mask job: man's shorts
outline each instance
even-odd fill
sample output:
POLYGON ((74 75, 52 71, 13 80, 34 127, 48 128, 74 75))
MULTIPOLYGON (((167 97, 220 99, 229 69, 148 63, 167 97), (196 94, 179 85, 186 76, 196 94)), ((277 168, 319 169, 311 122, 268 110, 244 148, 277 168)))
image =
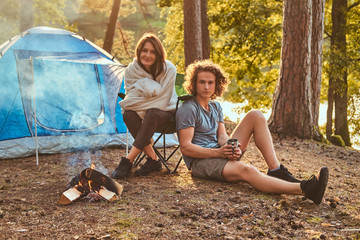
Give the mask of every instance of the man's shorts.
POLYGON ((191 164, 191 168, 192 174, 194 177, 206 179, 212 179, 222 181, 226 181, 222 174, 223 170, 229 159, 221 158, 211 158, 207 159, 194 159, 191 164))

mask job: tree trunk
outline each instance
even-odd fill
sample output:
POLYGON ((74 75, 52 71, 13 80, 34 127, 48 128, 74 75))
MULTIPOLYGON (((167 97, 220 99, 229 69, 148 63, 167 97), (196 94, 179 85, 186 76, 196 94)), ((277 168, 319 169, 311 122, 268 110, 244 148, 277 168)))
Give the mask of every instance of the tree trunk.
POLYGON ((184 41, 185 63, 185 67, 197 60, 202 59, 202 42, 201 19, 201 4, 200 0, 183 0, 184 22, 184 41))
POLYGON ((331 75, 329 78, 328 95, 328 99, 327 97, 328 103, 327 113, 326 132, 326 138, 329 140, 332 134, 333 118, 333 104, 334 106, 333 81, 331 75))
POLYGON ((32 27, 33 27, 34 16, 33 5, 33 0, 20 0, 20 32, 22 32, 32 27))
POLYGON ((346 146, 351 146, 350 138, 349 134, 347 116, 347 91, 348 87, 347 80, 347 58, 346 51, 347 47, 346 36, 346 26, 347 4, 347 0, 333 0, 332 9, 332 29, 331 46, 330 77, 333 79, 331 88, 334 90, 335 110, 335 134, 340 135, 343 139, 346 146))
POLYGON ((104 41, 103 48, 105 50, 109 53, 111 53, 114 38, 115 34, 116 24, 118 20, 119 10, 120 10, 121 0, 114 0, 111 12, 109 19, 109 21, 106 32, 104 41))
POLYGON ((296 136, 302 138, 312 138, 314 135, 314 126, 317 126, 317 122, 314 121, 312 110, 311 71, 311 45, 312 23, 312 17, 311 13, 312 9, 310 0, 299 1, 295 0, 285 0, 284 5, 283 34, 281 54, 280 73, 274 96, 272 111, 269 121, 270 130, 279 134, 289 136, 296 136))
POLYGON ((325 0, 313 0, 312 9, 312 24, 311 47, 311 82, 312 96, 311 94, 312 102, 312 109, 314 121, 318 128, 319 116, 320 100, 320 96, 322 73, 322 48, 323 44, 324 22, 325 4, 325 0))
POLYGON ((201 24, 202 42, 202 59, 209 59, 210 57, 210 37, 208 27, 209 24, 207 14, 207 0, 201 0, 201 24))

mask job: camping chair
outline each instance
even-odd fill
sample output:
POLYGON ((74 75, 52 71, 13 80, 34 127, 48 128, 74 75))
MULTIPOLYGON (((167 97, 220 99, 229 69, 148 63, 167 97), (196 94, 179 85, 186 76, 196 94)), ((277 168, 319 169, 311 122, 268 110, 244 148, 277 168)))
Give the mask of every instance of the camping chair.
MULTIPOLYGON (((170 173, 175 173, 180 164, 182 159, 182 154, 177 162, 175 168, 171 170, 168 162, 180 147, 180 143, 168 156, 166 153, 166 141, 165 134, 172 134, 176 133, 176 123, 175 119, 177 110, 181 101, 185 101, 191 98, 191 95, 183 95, 178 97, 177 101, 176 106, 174 117, 169 120, 166 124, 159 126, 155 132, 160 134, 155 140, 152 144, 154 150, 159 159, 168 171, 170 173), (159 139, 163 138, 163 142, 161 145, 162 151, 160 151, 154 146, 161 140, 159 139)), ((138 166, 145 157, 145 153, 141 152, 134 161, 134 166, 138 166)), ((181 74, 177 74, 176 86, 180 86, 185 76, 181 74)), ((119 97, 123 99, 125 98, 125 93, 118 93, 119 97)))
MULTIPOLYGON (((177 110, 181 101, 185 101, 193 96, 189 95, 182 95, 184 96, 179 96, 177 102, 174 117, 171 119, 165 124, 159 127, 156 131, 156 133, 160 133, 160 134, 155 140, 152 144, 154 150, 159 159, 165 167, 169 172, 170 173, 175 173, 180 164, 182 159, 182 154, 176 164, 175 168, 171 171, 169 164, 168 166, 168 162, 180 147, 180 144, 173 149, 169 155, 166 154, 166 141, 165 134, 175 134, 176 132, 176 121, 175 119, 177 110), (163 138, 162 151, 155 148, 155 144, 162 138, 163 138)), ((135 158, 134 164, 135 166, 139 165, 142 160, 144 159, 145 155, 140 153, 136 159, 135 158)))

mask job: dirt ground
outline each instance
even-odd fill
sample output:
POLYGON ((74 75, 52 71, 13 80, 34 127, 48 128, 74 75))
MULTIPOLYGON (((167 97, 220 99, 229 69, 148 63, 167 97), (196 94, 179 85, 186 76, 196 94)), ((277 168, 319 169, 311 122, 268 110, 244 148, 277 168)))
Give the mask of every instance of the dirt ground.
MULTIPOLYGON (((162 172, 144 177, 133 177, 117 181, 125 186, 120 201, 111 203, 104 201, 92 202, 78 200, 69 205, 58 205, 58 199, 65 190, 69 181, 84 168, 89 167, 90 160, 94 162, 97 170, 109 175, 117 165, 120 157, 126 153, 123 149, 104 149, 92 151, 40 156, 40 164, 36 167, 35 156, 20 159, 0 160, 0 239, 360 239, 360 151, 321 144, 313 141, 306 141, 292 138, 280 139, 274 136, 274 144, 279 159, 296 177, 304 179, 316 174, 321 166, 328 166, 330 171, 329 185, 326 191, 324 200, 319 206, 300 196, 292 196, 261 193, 245 183, 231 184, 193 178, 182 162, 176 174, 170 174, 163 168, 162 172)), ((262 172, 266 172, 266 165, 255 145, 251 143, 242 161, 254 165, 262 172)), ((170 164, 174 164, 180 155, 179 151, 170 164)))

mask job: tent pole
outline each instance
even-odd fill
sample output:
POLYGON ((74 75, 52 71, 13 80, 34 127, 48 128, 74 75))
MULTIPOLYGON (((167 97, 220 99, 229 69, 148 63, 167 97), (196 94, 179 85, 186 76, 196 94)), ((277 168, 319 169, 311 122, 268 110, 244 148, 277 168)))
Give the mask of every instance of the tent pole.
POLYGON ((127 127, 126 131, 127 129, 126 136, 126 157, 128 154, 128 138, 129 132, 127 127))
POLYGON ((34 80, 33 63, 33 58, 32 56, 30 57, 31 63, 31 69, 33 84, 33 100, 34 114, 35 132, 35 138, 36 156, 36 163, 37 167, 39 165, 38 150, 38 146, 37 129, 37 124, 36 111, 35 94, 35 84, 34 80))

